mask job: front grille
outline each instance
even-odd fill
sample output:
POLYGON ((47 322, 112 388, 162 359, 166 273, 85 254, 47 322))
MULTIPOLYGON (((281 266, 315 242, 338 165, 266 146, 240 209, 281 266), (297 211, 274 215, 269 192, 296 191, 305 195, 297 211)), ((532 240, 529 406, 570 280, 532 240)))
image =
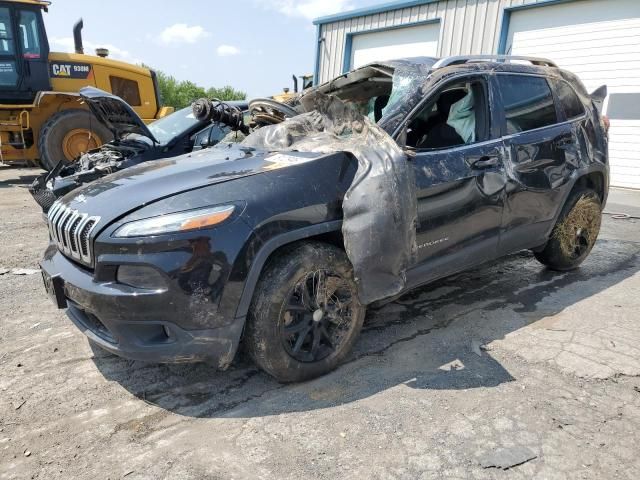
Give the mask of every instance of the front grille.
POLYGON ((93 266, 92 239, 91 235, 101 218, 97 216, 93 216, 73 210, 57 201, 50 209, 48 213, 48 222, 50 237, 57 245, 59 250, 63 253, 89 266, 93 266))

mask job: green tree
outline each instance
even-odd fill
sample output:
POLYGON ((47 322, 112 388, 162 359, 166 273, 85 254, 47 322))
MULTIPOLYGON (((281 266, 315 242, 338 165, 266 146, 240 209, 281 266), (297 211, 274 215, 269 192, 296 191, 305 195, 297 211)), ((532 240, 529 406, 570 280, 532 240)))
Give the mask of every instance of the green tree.
POLYGON ((163 106, 171 106, 177 109, 183 108, 188 106, 194 101, 201 97, 215 98, 226 101, 237 100, 242 100, 246 98, 246 93, 235 89, 230 86, 225 86, 221 88, 211 87, 208 89, 203 88, 188 80, 178 81, 172 76, 160 71, 156 70, 157 79, 163 106))

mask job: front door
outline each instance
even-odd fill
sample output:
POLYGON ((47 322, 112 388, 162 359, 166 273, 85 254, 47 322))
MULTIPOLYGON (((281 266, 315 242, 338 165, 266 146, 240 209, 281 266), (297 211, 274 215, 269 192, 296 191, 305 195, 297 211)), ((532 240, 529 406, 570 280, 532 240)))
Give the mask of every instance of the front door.
POLYGON ((496 257, 503 208, 505 177, 503 160, 504 148, 498 131, 494 126, 488 106, 492 86, 484 76, 472 76, 449 82, 428 99, 423 107, 409 123, 407 134, 407 146, 416 149, 413 161, 415 171, 418 215, 417 233, 418 263, 408 274, 408 286, 416 286, 496 257))

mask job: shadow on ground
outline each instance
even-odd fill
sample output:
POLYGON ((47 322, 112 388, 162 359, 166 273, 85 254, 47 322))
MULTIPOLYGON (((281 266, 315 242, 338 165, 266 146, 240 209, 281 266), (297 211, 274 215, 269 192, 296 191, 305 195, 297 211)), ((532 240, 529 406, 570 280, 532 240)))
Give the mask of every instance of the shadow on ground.
POLYGON ((29 167, 14 165, 10 165, 3 167, 3 173, 6 174, 12 173, 10 179, 0 180, 0 188, 6 188, 18 186, 28 186, 39 176, 44 172, 36 167, 29 167))
POLYGON ((350 359, 335 372, 313 381, 295 385, 281 385, 260 371, 241 355, 228 371, 219 372, 207 365, 159 365, 130 361, 97 351, 94 361, 106 378, 117 382, 140 399, 178 414, 197 417, 254 417, 325 408, 356 401, 400 385, 421 389, 454 390, 496 386, 514 380, 507 370, 487 352, 481 350, 480 346, 501 338, 519 328, 560 312, 571 305, 606 289, 631 276, 640 269, 638 243, 613 240, 601 240, 583 266, 574 272, 563 273, 553 272, 540 266, 529 253, 520 253, 471 271, 451 277, 415 291, 386 306, 369 312, 362 334, 350 359))

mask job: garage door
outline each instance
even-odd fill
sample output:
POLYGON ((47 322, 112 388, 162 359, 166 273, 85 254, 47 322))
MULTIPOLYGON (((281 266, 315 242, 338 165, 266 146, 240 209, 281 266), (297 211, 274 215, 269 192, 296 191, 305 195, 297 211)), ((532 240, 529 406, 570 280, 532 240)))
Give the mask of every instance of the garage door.
POLYGON ((587 0, 514 11, 511 15, 507 45, 507 52, 517 55, 534 55, 547 57, 555 61, 558 65, 579 75, 589 92, 606 83, 610 94, 605 105, 605 111, 611 120, 610 141, 611 185, 635 188, 640 188, 640 0, 587 0))
POLYGON ((440 27, 438 22, 429 24, 367 33, 356 34, 352 36, 351 57, 351 68, 356 68, 373 61, 377 61, 418 56, 436 56, 437 52, 440 27))

